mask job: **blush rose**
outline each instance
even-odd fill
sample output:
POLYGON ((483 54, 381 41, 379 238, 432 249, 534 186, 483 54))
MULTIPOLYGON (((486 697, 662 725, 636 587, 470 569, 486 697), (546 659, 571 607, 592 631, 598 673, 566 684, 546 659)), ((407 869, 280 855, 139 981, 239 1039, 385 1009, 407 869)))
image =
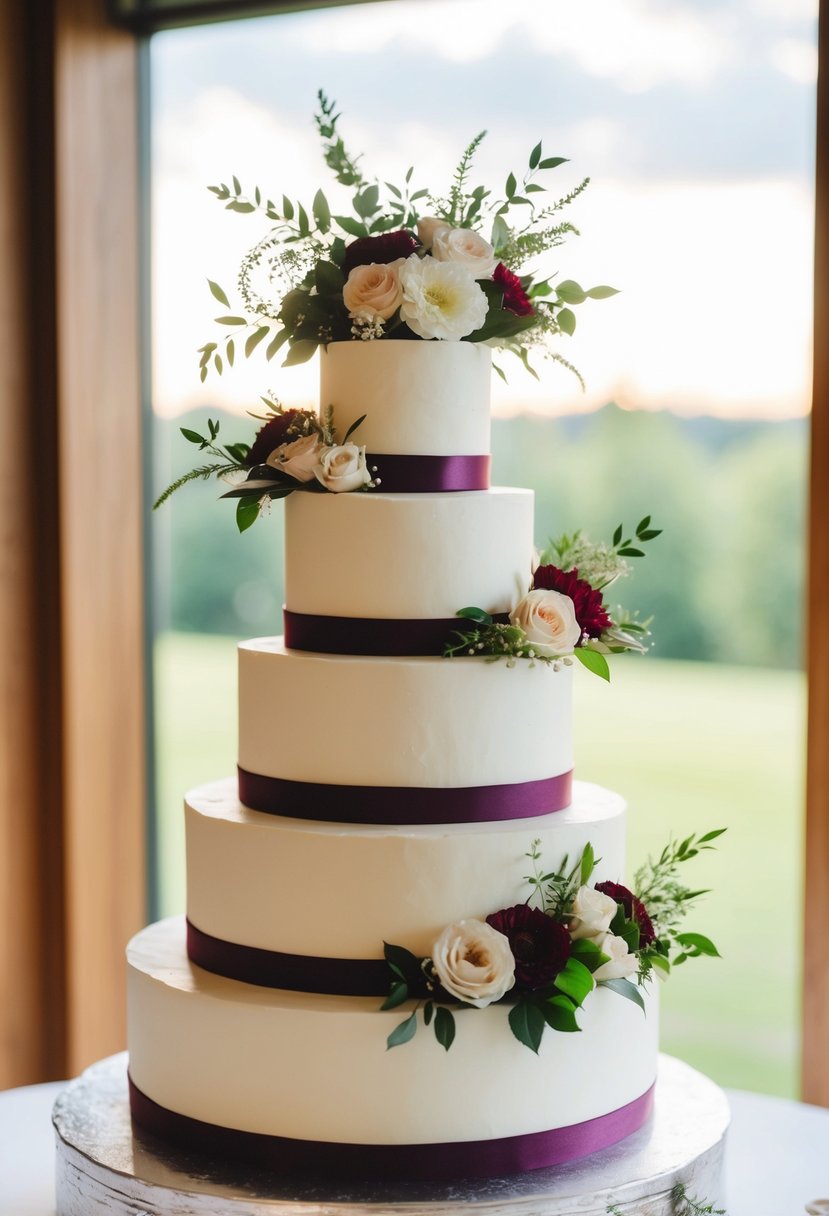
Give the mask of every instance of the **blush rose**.
POLYGON ((385 264, 373 263, 356 266, 350 273, 343 290, 343 299, 351 317, 366 316, 388 320, 400 306, 403 294, 398 271, 399 262, 385 264))
POLYGON ((577 620, 572 600, 560 592, 534 589, 530 591, 516 606, 510 614, 510 622, 523 630, 528 641, 540 654, 550 656, 566 655, 572 653, 581 637, 581 629, 577 620))
POLYGON ((435 973, 441 985, 449 994, 474 1007, 482 1008, 501 998, 513 987, 515 980, 515 962, 507 938, 486 923, 473 919, 467 919, 446 926, 432 947, 432 960, 435 973))

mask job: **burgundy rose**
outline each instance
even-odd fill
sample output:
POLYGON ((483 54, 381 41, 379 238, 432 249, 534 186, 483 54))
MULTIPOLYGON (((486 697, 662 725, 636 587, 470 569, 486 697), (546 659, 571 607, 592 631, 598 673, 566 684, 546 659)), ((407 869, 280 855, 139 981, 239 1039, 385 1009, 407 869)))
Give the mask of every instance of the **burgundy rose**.
POLYGON ((633 921, 638 927, 640 932, 640 948, 653 944, 656 940, 656 936, 652 922, 644 905, 628 888, 621 884, 607 881, 596 884, 595 889, 608 896, 623 907, 626 918, 633 921))
POLYGON ((532 315, 535 311, 518 276, 508 269, 503 263, 499 263, 492 275, 493 282, 503 290, 503 308, 519 316, 525 316, 532 315))
POLYGON ((271 453, 282 444, 289 443, 301 437, 304 431, 301 421, 304 411, 292 409, 276 415, 267 421, 258 431, 247 457, 247 464, 249 468, 264 464, 271 453))
POLYGON ((597 638, 612 625, 612 621, 605 608, 601 592, 595 589, 585 580, 579 578, 577 569, 565 572, 552 565, 539 566, 534 575, 533 589, 554 590, 563 593, 573 600, 576 618, 582 631, 590 637, 597 638))
POLYGON ((351 270, 360 265, 375 264, 387 264, 399 258, 406 258, 417 248, 417 241, 412 234, 404 230, 356 239, 346 247, 342 267, 343 272, 347 277, 351 270))
POLYGON ((521 904, 492 914, 486 918, 487 924, 506 936, 516 962, 515 973, 516 987, 533 990, 552 982, 566 964, 571 952, 571 939, 566 929, 544 913, 525 904, 521 904))

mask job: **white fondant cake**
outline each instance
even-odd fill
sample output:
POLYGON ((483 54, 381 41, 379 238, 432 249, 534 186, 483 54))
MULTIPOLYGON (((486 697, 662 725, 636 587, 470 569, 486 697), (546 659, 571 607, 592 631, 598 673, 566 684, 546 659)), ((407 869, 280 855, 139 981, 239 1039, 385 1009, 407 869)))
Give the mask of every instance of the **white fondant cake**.
MULTIPOLYGON (((323 1175, 339 1169, 397 1177, 499 1172, 567 1160, 626 1136, 646 1119, 656 1070, 658 1017, 653 985, 645 995, 647 1013, 609 989, 591 990, 574 1026, 569 998, 555 996, 537 1055, 511 1029, 510 1002, 456 1009, 457 1037, 447 1052, 447 1008, 436 1014, 433 1028, 389 1051, 386 1038, 426 1000, 403 996, 381 1012, 381 992, 388 991, 384 941, 427 957, 447 924, 475 924, 492 912, 524 904, 534 841, 545 870, 576 866, 589 843, 598 861, 593 881, 624 879, 624 803, 616 794, 577 783, 572 796, 571 662, 492 662, 475 654, 446 659, 436 650, 359 650, 324 646, 328 629, 341 640, 342 622, 394 627, 450 619, 464 606, 507 613, 527 589, 532 563, 532 494, 521 489, 395 493, 378 488, 364 494, 295 494, 286 510, 286 632, 290 613, 316 618, 318 646, 289 650, 278 636, 239 646, 239 781, 206 786, 187 798, 188 917, 144 929, 129 947, 129 1044, 134 1118, 160 1134, 292 1169, 297 1145, 310 1152, 299 1164, 323 1175)), ((419 459, 462 456, 485 457, 489 450, 489 350, 468 342, 336 342, 322 354, 321 407, 333 406, 339 434, 365 413, 359 436, 370 452, 419 459)), ((570 984, 584 983, 567 927, 553 926, 575 954, 570 984)), ((480 962, 472 944, 459 965, 480 962)))

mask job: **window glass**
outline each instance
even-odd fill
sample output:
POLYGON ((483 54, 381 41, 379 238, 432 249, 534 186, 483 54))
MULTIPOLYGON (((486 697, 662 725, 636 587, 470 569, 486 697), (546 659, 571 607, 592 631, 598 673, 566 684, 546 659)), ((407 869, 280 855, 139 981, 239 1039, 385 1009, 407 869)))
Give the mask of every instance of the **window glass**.
MULTIPOLYGON (((239 258, 267 229, 260 216, 227 214, 206 187, 238 177, 243 189, 310 200, 320 185, 336 199, 311 120, 318 87, 340 103, 342 133, 369 173, 395 182, 414 164, 416 182, 445 193, 461 151, 483 125, 490 129, 475 160, 477 177, 499 191, 510 168, 519 174, 535 141, 569 161, 556 171, 562 194, 590 175, 590 186, 565 213, 580 232, 549 259, 559 277, 619 287, 619 296, 580 308, 576 333, 557 348, 584 375, 586 389, 562 365, 538 360, 536 381, 513 359, 494 388, 494 481, 536 490, 536 541, 581 526, 597 539, 650 513, 664 532, 624 586, 624 600, 654 612, 652 654, 614 662, 611 686, 579 671, 576 697, 577 775, 617 788, 629 799, 629 867, 673 836, 728 826, 718 851, 701 858, 696 877, 713 890, 694 917, 694 927, 716 939, 723 957, 682 967, 664 989, 662 1045, 728 1084, 793 1095, 798 1068, 803 742, 803 525, 811 323, 816 0, 584 0, 578 5, 441 0, 397 0, 162 33, 152 40, 152 136, 154 480, 160 488, 193 463, 178 428, 221 416, 227 438, 248 437, 241 416, 271 392, 287 405, 315 405, 316 364, 286 369, 257 355, 199 383, 197 348, 217 337, 208 277, 233 292, 239 258)), ((154 518, 159 850, 157 880, 162 912, 184 907, 182 791, 235 770, 235 639, 280 631, 281 509, 240 537, 212 482, 177 494, 154 518)))

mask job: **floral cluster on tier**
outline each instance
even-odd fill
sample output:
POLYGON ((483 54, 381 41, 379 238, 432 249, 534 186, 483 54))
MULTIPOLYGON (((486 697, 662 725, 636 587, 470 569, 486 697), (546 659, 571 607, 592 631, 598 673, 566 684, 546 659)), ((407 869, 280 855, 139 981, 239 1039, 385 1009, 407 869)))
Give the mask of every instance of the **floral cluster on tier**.
POLYGON ((336 437, 332 408, 325 410, 322 417, 311 411, 285 408, 278 402, 263 398, 268 413, 256 418, 260 425, 251 443, 217 444, 221 423, 208 419, 207 437, 189 428, 180 428, 184 438, 215 459, 191 470, 168 486, 154 503, 154 510, 187 482, 215 477, 231 486, 221 497, 237 500, 236 521, 240 531, 246 530, 272 501, 299 490, 336 493, 373 489, 381 484, 376 468, 368 469, 365 448, 348 441, 364 419, 365 415, 355 421, 339 443, 336 437))
MULTIPOLYGON (((514 352, 529 368, 528 353, 536 346, 575 372, 567 360, 550 347, 550 339, 572 335, 576 327, 575 305, 616 294, 605 284, 585 289, 573 280, 525 269, 578 230, 559 215, 587 187, 587 178, 562 197, 548 199, 539 177, 565 163, 565 158, 544 156, 541 143, 536 144, 520 177, 510 171, 499 195, 469 181, 473 158, 486 132, 479 133, 466 148, 445 194, 411 188, 413 168, 400 186, 365 176, 358 157, 349 154, 338 132, 335 106, 320 90, 315 121, 323 143, 324 158, 339 184, 351 191, 350 212, 336 213, 320 189, 309 208, 284 196, 267 197, 257 186, 249 197, 237 179, 208 188, 231 212, 263 214, 274 226, 243 258, 237 282, 242 309, 215 318, 229 333, 200 347, 200 378, 233 362, 239 337, 246 358, 262 345, 268 361, 287 343, 286 366, 306 361, 320 344, 347 340, 410 339, 486 342, 514 352)), ((213 297, 228 310, 232 307, 225 289, 208 279, 213 297)))
POLYGON ((488 612, 474 606, 459 610, 457 616, 473 623, 475 628, 456 631, 455 640, 447 644, 443 654, 448 657, 468 655, 495 661, 504 657, 510 667, 519 659, 552 664, 557 670, 560 664, 570 665, 574 657, 594 673, 609 681, 608 653, 646 652, 650 620, 640 620, 637 614, 609 608, 604 593, 615 582, 631 572, 627 559, 645 556, 639 546, 661 535, 661 529, 651 528, 651 516, 645 516, 636 527, 633 537, 625 536, 624 525, 617 526, 611 543, 592 544, 580 531, 549 541, 533 574, 530 588, 510 612, 509 623, 496 622, 488 612))
POLYGON ((457 1009, 482 1008, 501 1000, 510 1005, 508 1021, 514 1037, 537 1053, 546 1027, 562 1032, 579 1032, 577 1012, 595 988, 607 988, 647 1010, 641 990, 655 974, 664 979, 673 967, 692 957, 720 955, 711 940, 700 933, 679 931, 687 909, 704 892, 686 887, 677 878, 678 867, 709 848, 726 829, 717 829, 668 844, 657 859, 650 859, 636 872, 633 890, 616 881, 589 882, 599 861, 589 843, 573 865, 566 856, 557 870, 542 873, 540 843, 535 840, 528 855, 534 870, 526 879, 532 889, 526 902, 491 913, 484 920, 464 919, 447 926, 435 941, 429 958, 419 958, 401 946, 385 944, 385 957, 391 974, 389 994, 381 1009, 390 1010, 414 998, 416 1005, 386 1038, 389 1049, 407 1042, 416 1034, 419 1013, 447 1051, 455 1038, 457 1009))

